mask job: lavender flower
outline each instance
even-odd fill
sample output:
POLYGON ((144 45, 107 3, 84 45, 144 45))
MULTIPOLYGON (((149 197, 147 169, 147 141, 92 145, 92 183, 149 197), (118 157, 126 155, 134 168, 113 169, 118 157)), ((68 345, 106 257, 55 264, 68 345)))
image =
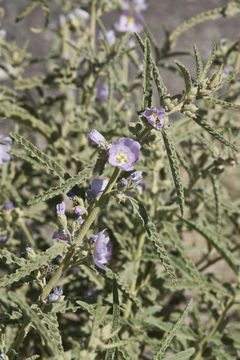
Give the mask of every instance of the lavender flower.
POLYGON ((70 190, 67 194, 69 200, 75 201, 76 199, 76 197, 73 191, 70 190))
POLYGON ((79 216, 76 220, 77 223, 81 225, 85 222, 84 221, 82 217, 83 216, 79 216))
POLYGON ((128 184, 128 183, 127 179, 123 178, 121 178, 120 181, 120 183, 122 187, 126 187, 128 184))
POLYGON ((121 8, 126 11, 132 10, 131 9, 131 4, 132 6, 133 9, 138 12, 143 11, 147 9, 147 5, 145 1, 146 0, 132 0, 132 3, 128 0, 126 0, 122 3, 121 8))
POLYGON ((74 210, 74 213, 80 215, 81 215, 85 212, 84 211, 80 206, 76 206, 74 210))
POLYGON ((11 201, 7 203, 6 202, 4 206, 7 211, 10 211, 14 206, 12 202, 11 201))
POLYGON ((109 180, 107 179, 101 180, 103 179, 94 178, 91 184, 91 188, 88 192, 89 196, 93 198, 99 198, 101 194, 102 194, 105 189, 107 185, 109 180))
POLYGON ((55 286, 53 288, 53 293, 49 294, 46 299, 47 302, 50 302, 58 300, 59 297, 63 294, 63 290, 62 289, 55 286))
POLYGON ((103 233, 107 230, 105 229, 98 233, 94 249, 94 263, 100 268, 104 270, 106 269, 106 268, 105 264, 110 260, 112 252, 112 245, 110 241, 110 238, 103 233))
POLYGON ((114 25, 115 29, 119 32, 126 32, 130 31, 131 32, 135 32, 139 33, 142 31, 142 27, 141 23, 143 19, 142 15, 138 12, 134 11, 133 13, 131 12, 122 13, 119 18, 117 22, 114 25))
POLYGON ((95 129, 93 129, 87 136, 87 140, 88 140, 98 145, 98 146, 102 146, 106 148, 107 147, 108 149, 108 144, 106 140, 101 133, 100 133, 95 129))
POLYGON ((138 186, 142 181, 142 171, 137 171, 133 173, 130 176, 131 182, 135 184, 135 186, 138 186))
POLYGON ((65 241, 69 244, 70 244, 70 238, 69 234, 64 231, 65 230, 61 230, 57 232, 54 232, 52 239, 59 239, 65 241))
POLYGON ((154 108, 148 108, 141 114, 144 116, 145 116, 149 124, 150 123, 155 129, 159 130, 163 127, 164 123, 165 109, 163 108, 158 109, 154 108))
MULTIPOLYGON (((116 39, 115 33, 114 30, 110 30, 106 32, 106 36, 109 44, 111 46, 115 43, 116 39)), ((104 37, 102 32, 100 31, 98 35, 98 40, 102 40, 104 37)))
POLYGON ((76 8, 74 11, 74 15, 77 17, 81 17, 83 20, 88 21, 90 17, 90 16, 88 12, 79 8, 76 8))
POLYGON ((9 237, 7 236, 9 235, 4 235, 3 237, 2 235, 1 242, 2 244, 3 242, 3 244, 7 242, 9 237))
POLYGON ((109 152, 109 158, 108 160, 110 164, 119 168, 122 170, 126 171, 130 171, 134 169, 134 164, 139 160, 140 154, 140 149, 141 147, 139 143, 129 138, 121 138, 117 141, 112 143, 112 145, 109 152))
POLYGON ((107 100, 109 92, 109 88, 108 85, 107 85, 102 81, 101 80, 98 84, 97 91, 97 99, 102 102, 107 100))
POLYGON ((2 164, 9 161, 10 159, 10 154, 9 156, 8 151, 10 151, 11 147, 12 141, 9 137, 3 137, 1 134, 0 136, 0 164, 2 164))
POLYGON ((62 216, 65 215, 66 206, 64 202, 57 204, 56 207, 57 214, 58 216, 62 216))

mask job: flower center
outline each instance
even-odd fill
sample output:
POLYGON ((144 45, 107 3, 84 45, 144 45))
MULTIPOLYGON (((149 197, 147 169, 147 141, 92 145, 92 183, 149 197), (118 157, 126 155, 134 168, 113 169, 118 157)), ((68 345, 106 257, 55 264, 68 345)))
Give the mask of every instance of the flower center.
POLYGON ((116 161, 120 164, 126 164, 128 160, 127 159, 127 153, 123 151, 119 152, 118 152, 115 159, 116 159, 116 161))
POLYGON ((128 19, 128 23, 130 24, 134 24, 135 22, 135 18, 133 16, 129 16, 128 19))
POLYGON ((153 113, 152 115, 154 119, 155 124, 158 125, 160 124, 160 121, 158 117, 157 113, 153 113))

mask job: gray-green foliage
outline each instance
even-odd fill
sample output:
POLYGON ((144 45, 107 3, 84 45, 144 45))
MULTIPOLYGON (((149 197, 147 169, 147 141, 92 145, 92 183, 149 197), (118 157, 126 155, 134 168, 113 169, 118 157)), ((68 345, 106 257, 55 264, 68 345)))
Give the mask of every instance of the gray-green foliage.
POLYGON ((207 61, 196 45, 190 44, 188 49, 173 51, 179 36, 199 23, 220 18, 227 21, 240 11, 239 0, 193 17, 171 32, 165 30, 166 40, 161 47, 145 23, 141 34, 135 34, 137 42, 131 46, 132 32, 119 33, 113 44, 108 32, 110 26, 105 24, 105 15, 111 20, 112 10, 120 10, 123 1, 95 1, 34 0, 25 4, 16 17, 20 31, 36 10, 44 11, 43 27, 29 29, 36 35, 47 36, 52 50, 37 57, 31 52, 35 45, 27 40, 21 46, 9 37, 0 37, 1 71, 5 72, 7 82, 0 86, 0 122, 12 121, 10 161, 0 165, 0 356, 7 359, 98 360, 130 360, 165 359, 173 360, 236 359, 240 358, 239 327, 239 255, 240 206, 238 185, 240 88, 239 83, 239 41, 215 42, 207 61), (134 165, 134 170, 122 172, 110 165, 108 160, 111 143, 126 136, 141 143, 140 158, 134 165), (95 236, 104 229, 112 244, 113 254, 105 269, 97 266, 95 236), (165 108, 164 126, 158 130, 141 114, 147 108, 165 108), (176 79, 182 77, 184 86, 171 95, 168 87, 168 71, 176 79), (98 130, 106 140, 98 146, 98 140, 88 141, 86 137, 92 129, 98 130), (94 178, 109 181, 107 187, 94 193, 92 182, 94 178), (186 57, 193 57, 196 71, 188 70, 186 57), (137 170, 142 172, 142 182, 138 183, 131 174, 137 170), (54 11, 55 6, 61 14, 59 22, 54 11), (55 205, 65 201, 65 214, 61 207, 55 205))

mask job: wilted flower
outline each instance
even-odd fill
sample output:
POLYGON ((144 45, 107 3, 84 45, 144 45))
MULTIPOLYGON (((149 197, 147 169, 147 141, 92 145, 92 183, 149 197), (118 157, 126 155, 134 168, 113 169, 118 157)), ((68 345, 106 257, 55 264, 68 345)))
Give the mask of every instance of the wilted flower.
MULTIPOLYGON (((116 38, 114 30, 110 30, 106 32, 106 36, 109 44, 110 46, 114 44, 116 40, 116 38)), ((100 40, 104 39, 103 33, 100 31, 98 35, 98 40, 100 40)))
POLYGON ((102 194, 105 189, 107 185, 109 180, 107 179, 101 180, 103 179, 94 178, 91 184, 91 188, 92 189, 88 190, 88 194, 93 198, 99 198, 101 194, 102 194))
POLYGON ((135 32, 139 33, 142 31, 142 27, 141 23, 143 20, 142 16, 139 12, 135 12, 135 10, 133 13, 131 12, 122 13, 120 16, 118 20, 114 25, 115 29, 119 32, 135 32))
POLYGON ((164 123, 165 109, 163 108, 158 109, 154 108, 148 108, 141 114, 144 116, 145 116, 149 124, 150 123, 155 129, 159 130, 163 127, 164 123))
POLYGON ((57 232, 54 232, 52 239, 58 239, 66 241, 68 243, 70 243, 70 238, 69 234, 65 231, 63 230, 61 230, 57 232))
POLYGON ((53 293, 49 294, 46 299, 46 301, 48 301, 49 302, 58 300, 59 297, 63 294, 63 290, 62 289, 55 286, 53 288, 53 293))
POLYGON ((106 269, 106 268, 105 264, 110 260, 112 252, 112 245, 110 241, 110 238, 103 233, 107 230, 105 229, 103 230, 97 234, 97 238, 95 243, 94 252, 94 263, 99 267, 104 270, 106 269))
POLYGON ((101 80, 98 84, 97 91, 97 99, 102 102, 107 100, 109 92, 109 88, 107 84, 106 84, 102 81, 101 80))
POLYGON ((11 148, 12 140, 8 137, 3 137, 1 134, 0 137, 0 164, 2 164, 9 161, 10 159, 10 155, 7 153, 9 152, 11 148))
POLYGON ((133 184, 134 182, 135 186, 139 185, 142 181, 142 171, 137 171, 133 173, 130 176, 130 178, 133 184))
POLYGON ((108 160, 110 164, 119 168, 122 170, 126 171, 130 171, 134 169, 134 164, 139 160, 140 154, 140 149, 141 147, 139 143, 129 138, 121 138, 117 141, 112 143, 112 145, 109 151, 109 158, 108 160))
POLYGON ((76 196, 73 191, 70 190, 67 194, 69 200, 75 201, 76 200, 76 196))
POLYGON ((5 209, 9 211, 10 210, 14 207, 13 203, 11 201, 7 203, 6 202, 4 206, 5 208, 5 209))
POLYGON ((101 133, 100 133, 95 129, 93 129, 87 136, 87 140, 88 140, 98 145, 99 146, 107 147, 108 149, 108 144, 106 140, 101 133))
POLYGON ((58 216, 62 216, 65 215, 66 206, 64 202, 57 204, 56 207, 57 214, 58 216))

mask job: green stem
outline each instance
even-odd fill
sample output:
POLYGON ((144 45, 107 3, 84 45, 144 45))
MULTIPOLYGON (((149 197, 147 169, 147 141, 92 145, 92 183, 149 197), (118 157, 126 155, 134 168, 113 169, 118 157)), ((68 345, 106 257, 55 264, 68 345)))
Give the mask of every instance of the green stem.
MULTIPOLYGON (((140 265, 140 261, 144 244, 146 234, 145 232, 140 235, 140 236, 136 254, 135 259, 135 264, 134 269, 135 277, 132 281, 130 288, 131 293, 135 293, 136 287, 138 270, 140 265)), ((131 310, 132 302, 130 299, 128 299, 124 313, 124 318, 128 318, 130 314, 131 310)))
POLYGON ((20 218, 18 221, 18 225, 20 226, 24 233, 26 237, 27 243, 29 243, 32 248, 35 249, 35 244, 30 233, 27 228, 23 219, 20 218))
POLYGON ((233 299, 230 299, 221 315, 218 319, 215 325, 209 334, 200 342, 199 346, 199 350, 193 360, 200 360, 202 357, 202 353, 205 348, 207 344, 215 334, 218 330, 222 323, 228 311, 234 303, 233 299))
POLYGON ((91 37, 91 45, 93 50, 95 49, 95 45, 96 29, 96 0, 92 0, 91 11, 90 29, 91 37))
POLYGON ((15 351, 14 351, 10 350, 8 354, 7 353, 8 357, 9 360, 13 360, 15 356, 15 353, 21 345, 30 328, 31 324, 31 320, 30 322, 28 318, 27 320, 25 320, 20 331, 19 332, 14 342, 11 347, 11 349, 15 350, 15 351))
POLYGON ((75 242, 69 250, 66 256, 56 272, 44 288, 41 296, 42 302, 47 297, 53 287, 61 276, 63 272, 67 270, 71 262, 73 256, 77 247, 83 240, 87 232, 91 226, 98 214, 101 209, 106 206, 108 201, 109 195, 119 176, 121 171, 120 169, 116 167, 108 184, 104 192, 100 198, 84 223, 82 228, 75 242))

